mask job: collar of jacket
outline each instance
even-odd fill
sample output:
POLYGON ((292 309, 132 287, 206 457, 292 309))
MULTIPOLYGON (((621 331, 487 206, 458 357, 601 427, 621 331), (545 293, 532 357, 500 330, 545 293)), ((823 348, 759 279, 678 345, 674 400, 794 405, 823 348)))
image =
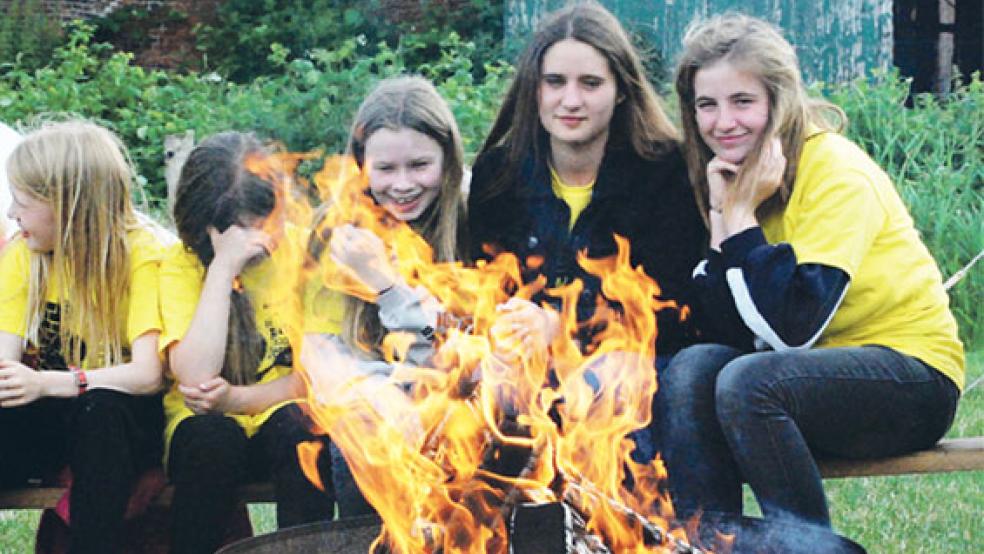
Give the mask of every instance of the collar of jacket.
MULTIPOLYGON (((616 146, 609 144, 606 148, 597 176, 591 202, 613 198, 628 198, 631 194, 631 184, 627 179, 636 158, 630 147, 616 146)), ((543 200, 556 197, 552 189, 550 173, 546 157, 538 157, 531 153, 524 161, 521 167, 522 178, 515 192, 519 198, 543 200)), ((546 147, 540 151, 547 151, 546 147)))

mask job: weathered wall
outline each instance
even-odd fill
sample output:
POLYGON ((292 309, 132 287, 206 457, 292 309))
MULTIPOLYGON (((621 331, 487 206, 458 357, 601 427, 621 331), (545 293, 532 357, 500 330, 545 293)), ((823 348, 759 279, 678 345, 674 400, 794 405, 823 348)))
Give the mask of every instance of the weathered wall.
MULTIPOLYGON (((601 0, 603 4, 617 16, 628 29, 646 36, 672 67, 688 24, 696 18, 732 10, 764 18, 783 28, 787 38, 796 46, 806 80, 843 81, 862 75, 873 68, 888 68, 892 62, 892 0, 601 0)), ((562 0, 506 0, 506 25, 508 40, 522 42, 544 14, 567 3, 562 0)))
POLYGON ((64 19, 87 19, 93 17, 102 17, 123 6, 135 5, 145 8, 178 4, 175 0, 42 0, 42 4, 51 13, 58 13, 64 19))

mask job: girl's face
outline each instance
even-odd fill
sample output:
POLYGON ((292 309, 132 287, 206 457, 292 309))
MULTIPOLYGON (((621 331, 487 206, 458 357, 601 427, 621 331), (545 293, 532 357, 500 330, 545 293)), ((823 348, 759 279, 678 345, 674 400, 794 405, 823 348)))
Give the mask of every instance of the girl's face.
POLYGON ((15 187, 11 187, 12 203, 8 210, 7 216, 18 224, 28 247, 32 252, 49 253, 54 250, 56 238, 56 220, 54 211, 50 203, 15 187))
POLYGON ((408 128, 393 130, 381 128, 370 135, 365 144, 365 161, 371 193, 377 202, 396 218, 402 221, 411 222, 419 218, 439 196, 441 185, 444 160, 443 151, 439 143, 429 136, 408 128))
POLYGON ((591 45, 574 39, 564 39, 549 47, 543 57, 538 97, 540 123, 550 136, 552 144, 561 143, 581 147, 593 145, 607 140, 609 127, 617 101, 618 90, 615 78, 605 57, 591 45))
POLYGON ((769 104, 768 93, 763 83, 755 75, 737 68, 732 63, 722 60, 696 71, 694 78, 695 100, 695 117, 699 133, 704 142, 719 159, 735 164, 741 164, 760 139, 769 122, 769 104))

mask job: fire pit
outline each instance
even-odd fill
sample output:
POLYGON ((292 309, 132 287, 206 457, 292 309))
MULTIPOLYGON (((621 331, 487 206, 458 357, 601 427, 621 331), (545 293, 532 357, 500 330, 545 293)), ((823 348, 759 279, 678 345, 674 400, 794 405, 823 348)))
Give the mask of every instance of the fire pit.
POLYGON ((220 549, 217 554, 304 554, 318 552, 348 554, 364 554, 369 552, 371 544, 379 534, 381 526, 379 518, 372 516, 298 526, 253 538, 242 540, 220 549))
MULTIPOLYGON (((377 517, 361 517, 344 520, 299 526, 240 541, 219 550, 217 554, 307 554, 311 553, 366 554, 382 528, 377 517)), ((739 523, 726 526, 736 535, 732 550, 722 549, 717 551, 737 554, 865 554, 865 549, 856 543, 823 528, 802 526, 790 523, 767 522, 753 518, 742 518, 739 523)), ((513 547, 512 554, 546 554, 568 552, 563 548, 544 550, 538 538, 550 534, 550 529, 527 529, 513 547)), ((677 552, 688 552, 683 548, 677 552)))

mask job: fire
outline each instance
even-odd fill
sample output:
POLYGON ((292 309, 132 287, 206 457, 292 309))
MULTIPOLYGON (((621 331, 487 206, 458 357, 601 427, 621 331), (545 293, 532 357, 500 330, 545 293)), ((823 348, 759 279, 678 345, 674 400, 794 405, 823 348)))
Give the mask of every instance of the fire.
MULTIPOLYGON (((656 390, 655 367, 656 310, 675 305, 659 301, 659 286, 640 269, 631 267, 628 241, 616 236, 618 255, 606 259, 578 258, 584 268, 601 279, 603 292, 619 309, 600 299, 592 321, 578 322, 575 314, 580 282, 544 291, 559 301, 561 330, 546 349, 517 350, 514 360, 495 357, 497 307, 511 298, 529 299, 545 288, 543 281, 522 285, 518 259, 507 253, 471 268, 459 263, 434 263, 430 246, 407 225, 392 220, 365 194, 366 184, 352 159, 331 157, 311 182, 287 177, 309 156, 286 154, 249 162, 250 171, 279 177, 285 184, 277 217, 326 236, 335 225, 350 224, 374 231, 392 252, 397 270, 410 287, 423 287, 435 297, 444 312, 459 323, 437 333, 433 368, 398 366, 392 381, 415 384, 409 392, 359 375, 352 360, 327 341, 308 341, 300 355, 312 416, 344 453, 361 491, 381 516, 385 530, 376 542, 398 553, 477 553, 509 551, 509 518, 519 504, 562 502, 583 520, 583 535, 614 552, 675 552, 685 535, 679 528, 668 536, 673 507, 661 489, 666 474, 659 459, 645 466, 631 461, 632 442, 625 435, 649 424, 651 400, 656 390), (585 324, 600 330, 584 349, 574 338, 585 324), (315 196, 328 207, 316 220, 310 205, 315 196)), ((284 298, 300 298, 297 285, 313 279, 327 287, 372 301, 373 294, 325 256, 314 264, 303 241, 284 240, 272 254, 279 268, 299 268, 300 274, 280 279, 284 298)), ((285 306, 292 345, 302 343, 299 299, 285 306)), ((298 452, 307 473, 317 483, 316 452, 305 447, 298 452)), ((405 352, 407 339, 394 332, 385 343, 387 352, 405 352)))

